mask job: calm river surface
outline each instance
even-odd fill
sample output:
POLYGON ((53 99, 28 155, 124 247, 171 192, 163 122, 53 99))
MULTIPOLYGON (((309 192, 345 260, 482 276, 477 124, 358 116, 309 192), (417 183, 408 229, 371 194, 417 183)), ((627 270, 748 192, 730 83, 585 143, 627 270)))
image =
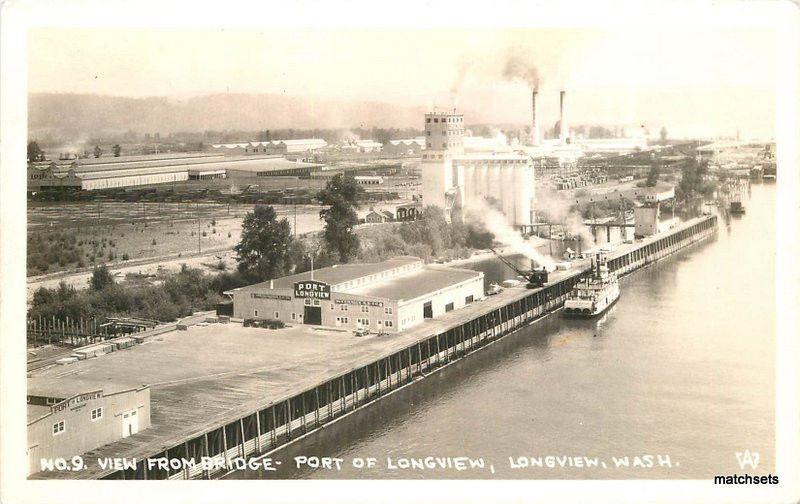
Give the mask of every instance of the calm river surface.
MULTIPOLYGON (((718 238, 693 247, 623 279, 621 300, 600 320, 580 321, 551 316, 389 397, 302 440, 274 456, 282 463, 278 472, 236 474, 243 478, 611 478, 703 478, 741 471, 734 452, 748 449, 760 454, 759 470, 747 472, 767 474, 774 469, 774 208, 776 189, 770 185, 753 185, 745 216, 726 222, 721 217, 718 238), (450 469, 390 469, 386 460, 426 456, 483 458, 486 468, 461 471, 450 469), (340 471, 293 467, 295 455, 342 457, 345 461, 340 471), (553 468, 547 466, 547 456, 598 458, 598 467, 558 467, 568 459, 555 459, 553 468), (672 467, 634 467, 634 456, 668 456, 672 467), (544 467, 512 468, 508 458, 541 457, 544 467), (354 469, 353 457, 375 457, 376 468, 354 469), (616 468, 613 457, 628 456, 631 467, 616 468)), ((487 281, 511 277, 510 271, 494 260, 472 266, 486 272, 487 281)))

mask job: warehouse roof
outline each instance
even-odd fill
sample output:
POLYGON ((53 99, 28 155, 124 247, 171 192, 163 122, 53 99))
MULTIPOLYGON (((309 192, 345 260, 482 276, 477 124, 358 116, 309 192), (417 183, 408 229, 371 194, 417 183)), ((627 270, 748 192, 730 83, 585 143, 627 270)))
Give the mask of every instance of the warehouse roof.
POLYGON ((480 278, 483 274, 477 271, 446 267, 427 266, 408 274, 347 291, 351 294, 396 300, 412 300, 452 286, 465 281, 480 278))
MULTIPOLYGON (((384 272, 399 267, 422 262, 420 258, 408 256, 401 256, 377 263, 342 264, 314 270, 313 274, 313 280, 326 283, 333 287, 357 279, 384 272)), ((312 272, 305 272, 279 278, 272 281, 272 288, 292 289, 295 282, 312 280, 312 272)), ((270 289, 270 281, 267 281, 233 290, 246 291, 254 291, 270 289)))
POLYGON ((419 145, 424 147, 425 143, 425 137, 416 137, 414 138, 406 139, 390 140, 389 143, 396 146, 402 144, 408 146, 415 144, 419 145))
MULTIPOLYGON (((265 158, 240 160, 230 164, 226 161, 212 164, 211 167, 216 166, 230 170, 238 171, 257 172, 291 169, 309 168, 322 167, 322 164, 291 161, 281 157, 265 158)), ((204 170, 213 169, 203 165, 204 170)))
POLYGON ((49 406, 28 404, 27 407, 27 421, 29 422, 33 421, 43 417, 47 415, 51 412, 51 408, 49 406))
POLYGON ((107 382, 94 379, 85 379, 78 376, 67 376, 54 379, 53 377, 28 377, 27 396, 52 397, 66 399, 81 394, 102 390, 103 395, 107 395, 146 386, 146 385, 138 383, 122 382, 109 377, 107 382))
POLYGON ((125 170, 164 167, 172 167, 186 169, 193 167, 204 167, 208 165, 277 158, 282 159, 280 155, 248 155, 229 157, 218 154, 212 155, 150 159, 134 161, 106 162, 98 163, 94 162, 84 163, 88 160, 73 160, 57 162, 54 161, 46 164, 36 164, 34 168, 43 169, 53 167, 55 172, 65 172, 72 168, 76 173, 91 172, 125 170))

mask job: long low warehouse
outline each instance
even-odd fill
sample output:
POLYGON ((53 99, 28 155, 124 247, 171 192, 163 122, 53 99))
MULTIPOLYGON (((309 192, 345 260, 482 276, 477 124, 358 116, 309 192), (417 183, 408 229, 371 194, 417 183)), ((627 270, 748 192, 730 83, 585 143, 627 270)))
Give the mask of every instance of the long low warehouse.
POLYGON ((32 164, 28 169, 28 192, 62 189, 88 191, 166 184, 195 180, 223 179, 229 177, 241 178, 279 176, 307 177, 312 173, 323 169, 324 165, 291 161, 281 156, 259 155, 228 157, 220 155, 189 155, 181 157, 137 156, 110 158, 64 160, 32 164))
POLYGON ((484 273, 464 269, 427 265, 419 258, 403 256, 377 263, 336 265, 314 271, 292 275, 225 292, 233 299, 233 316, 242 319, 273 319, 287 323, 316 325, 354 329, 360 328, 380 332, 398 332, 421 323, 427 318, 434 318, 446 312, 463 307, 484 297, 484 273))

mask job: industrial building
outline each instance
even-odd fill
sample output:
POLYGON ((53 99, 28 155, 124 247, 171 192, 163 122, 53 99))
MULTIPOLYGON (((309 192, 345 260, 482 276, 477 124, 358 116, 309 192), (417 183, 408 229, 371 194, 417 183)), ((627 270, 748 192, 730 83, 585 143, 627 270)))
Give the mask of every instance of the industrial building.
POLYGON ((69 461, 72 457, 135 434, 150 427, 150 388, 146 385, 123 386, 115 382, 86 382, 71 378, 55 380, 51 378, 28 378, 27 405, 27 445, 29 474, 41 471, 41 459, 63 458, 69 461))
POLYGON ((298 161, 291 161, 281 157, 270 157, 272 158, 243 159, 232 162, 223 163, 229 178, 257 176, 258 177, 283 176, 309 177, 311 174, 322 170, 325 165, 298 161))
POLYGON ((343 264, 280 278, 225 292, 233 299, 233 317, 244 319, 273 319, 292 324, 317 325, 350 329, 364 328, 371 331, 393 333, 401 331, 452 310, 461 308, 484 297, 483 272, 431 265, 425 265, 420 258, 404 256, 377 263, 343 264))
POLYGON ((255 141, 211 144, 211 152, 229 156, 245 155, 254 154, 289 154, 309 152, 326 147, 328 145, 326 141, 322 139, 293 139, 289 140, 255 141))
POLYGON ((534 168, 530 157, 512 152, 475 152, 465 153, 464 142, 464 117, 454 111, 445 113, 436 112, 425 114, 426 149, 422 157, 423 204, 437 206, 443 209, 449 220, 453 210, 459 208, 480 210, 485 201, 490 198, 502 203, 502 210, 509 224, 520 227, 533 224, 534 168))
POLYGON ((406 139, 391 140, 383 145, 383 152, 390 155, 405 156, 418 156, 425 147, 425 137, 414 137, 416 138, 406 139))
POLYGON ((223 156, 219 154, 187 154, 182 156, 158 154, 150 156, 104 157, 93 159, 79 159, 34 163, 28 167, 28 192, 63 189, 86 191, 114 189, 175 183, 190 180, 201 180, 220 179, 229 177, 282 176, 308 177, 312 173, 323 169, 323 165, 291 161, 277 155, 223 156))
POLYGON ((362 153, 375 153, 383 150, 383 144, 380 143, 373 140, 355 140, 346 142, 339 145, 339 150, 362 153))

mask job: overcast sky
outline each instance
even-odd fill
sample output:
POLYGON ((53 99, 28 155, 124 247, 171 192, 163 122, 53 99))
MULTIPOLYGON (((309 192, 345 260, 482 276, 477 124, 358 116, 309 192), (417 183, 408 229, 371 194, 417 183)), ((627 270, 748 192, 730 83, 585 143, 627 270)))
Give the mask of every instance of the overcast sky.
POLYGON ((208 93, 272 93, 349 100, 375 100, 410 106, 458 107, 472 115, 467 121, 526 122, 529 116, 529 84, 502 75, 509 58, 535 66, 540 77, 540 108, 543 125, 550 126, 557 118, 558 90, 567 89, 569 117, 571 124, 645 124, 653 131, 664 125, 677 136, 734 135, 739 128, 744 137, 773 135, 776 74, 775 40, 771 31, 748 29, 606 31, 554 29, 516 30, 395 29, 383 30, 344 29, 197 30, 61 29, 31 30, 28 48, 28 83, 30 92, 69 92, 129 96, 167 96, 179 98, 208 93))

